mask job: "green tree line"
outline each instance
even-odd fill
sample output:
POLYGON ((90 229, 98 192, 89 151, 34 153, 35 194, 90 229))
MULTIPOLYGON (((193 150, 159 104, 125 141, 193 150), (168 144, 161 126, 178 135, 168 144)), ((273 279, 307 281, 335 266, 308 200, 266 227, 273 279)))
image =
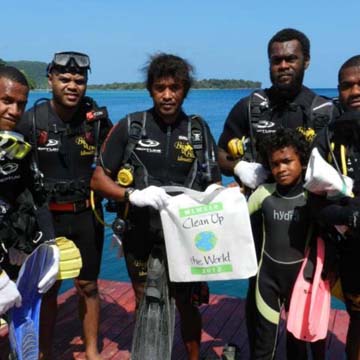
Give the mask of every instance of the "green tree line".
POLYGON ((47 88, 46 68, 47 64, 43 62, 33 61, 6 61, 0 58, 0 65, 6 65, 13 66, 23 72, 29 83, 30 89, 34 89, 47 88))
MULTIPOLYGON (((17 68, 22 71, 27 78, 31 89, 44 89, 48 88, 48 84, 46 74, 47 63, 36 61, 6 61, 0 58, 0 64, 6 64, 17 68)), ((194 81, 193 88, 198 89, 229 89, 252 88, 260 88, 262 82, 239 79, 203 79, 194 81)), ((114 82, 109 84, 100 84, 88 85, 88 89, 105 90, 141 90, 146 88, 144 82, 114 82)))
MULTIPOLYGON (((203 79, 194 81, 193 88, 198 89, 228 89, 251 88, 261 88, 261 82, 245 80, 229 79, 203 79)), ((97 84, 88 86, 89 89, 110 90, 136 90, 145 89, 145 84, 142 82, 115 82, 110 84, 97 84)))

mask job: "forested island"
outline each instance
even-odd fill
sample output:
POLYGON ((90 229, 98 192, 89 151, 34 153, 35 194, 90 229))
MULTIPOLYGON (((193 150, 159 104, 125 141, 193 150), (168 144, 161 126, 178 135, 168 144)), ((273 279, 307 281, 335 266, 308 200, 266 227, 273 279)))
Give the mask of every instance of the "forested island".
MULTIPOLYGON (((261 88, 261 82, 238 79, 204 79, 200 80, 195 80, 192 89, 228 89, 251 88, 261 88)), ((109 90, 141 90, 146 88, 144 82, 115 82, 110 84, 100 84, 88 85, 88 89, 109 90)))
MULTIPOLYGON (((48 84, 46 74, 47 63, 36 61, 8 61, 0 59, 0 65, 5 64, 13 66, 22 71, 28 79, 31 89, 48 89, 48 84)), ((195 80, 192 89, 231 89, 254 88, 261 88, 261 83, 262 82, 238 79, 204 79, 200 80, 195 80)), ((108 84, 89 84, 87 89, 102 90, 142 90, 146 88, 144 82, 115 82, 108 84)))

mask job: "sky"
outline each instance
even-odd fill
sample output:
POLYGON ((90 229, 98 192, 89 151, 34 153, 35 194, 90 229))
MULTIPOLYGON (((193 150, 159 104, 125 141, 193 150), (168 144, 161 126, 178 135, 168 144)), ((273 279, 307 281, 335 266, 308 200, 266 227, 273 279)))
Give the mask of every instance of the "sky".
POLYGON ((303 31, 311 40, 311 64, 306 73, 304 83, 311 88, 331 88, 337 86, 337 72, 342 63, 350 57, 360 53, 358 36, 360 20, 360 0, 337 1, 305 0, 295 2, 262 0, 253 1, 235 0, 168 0, 63 0, 59 1, 29 0, 3 1, 1 5, 0 32, 2 36, 0 43, 0 58, 7 60, 28 60, 50 62, 54 52, 70 50, 88 53, 91 57, 92 69, 89 79, 89 84, 142 81, 144 77, 141 70, 152 53, 161 52, 171 53, 184 57, 195 66, 197 79, 209 78, 259 80, 265 88, 270 85, 268 70, 267 42, 280 28, 291 27, 303 31))

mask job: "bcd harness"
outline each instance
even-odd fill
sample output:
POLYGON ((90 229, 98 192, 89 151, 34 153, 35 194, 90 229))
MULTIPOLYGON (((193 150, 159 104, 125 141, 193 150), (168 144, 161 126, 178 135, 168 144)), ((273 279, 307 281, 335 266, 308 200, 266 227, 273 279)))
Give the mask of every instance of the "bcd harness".
MULTIPOLYGON (((56 124, 49 124, 49 105, 38 106, 40 102, 50 101, 49 99, 43 98, 36 101, 34 105, 32 121, 31 141, 34 149, 33 154, 32 168, 35 174, 37 187, 43 190, 53 200, 60 203, 64 201, 64 196, 70 193, 74 193, 75 201, 89 199, 89 179, 80 178, 70 180, 44 179, 40 170, 39 161, 38 146, 46 145, 50 133, 58 134, 69 137, 83 135, 87 144, 95 146, 94 158, 92 166, 95 167, 99 155, 101 120, 109 118, 106 107, 99 108, 93 99, 88 97, 84 97, 81 107, 81 112, 78 117, 82 119, 86 116, 86 120, 74 126, 70 123, 61 127, 56 124)), ((66 150, 61 144, 59 151, 66 165, 66 150)))
MULTIPOLYGON (((193 148, 195 155, 195 159, 183 185, 186 187, 191 188, 198 177, 201 183, 207 185, 211 183, 214 176, 214 172, 217 168, 215 156, 215 150, 213 145, 210 141, 207 126, 202 118, 197 115, 190 115, 188 118, 188 138, 190 143, 193 148)), ((123 160, 121 164, 121 168, 127 165, 132 155, 144 170, 144 183, 145 187, 149 186, 149 175, 145 166, 139 159, 134 151, 138 143, 142 138, 146 138, 146 130, 147 112, 143 112, 127 116, 128 128, 128 141, 125 147, 123 160)))
MULTIPOLYGON (((306 121, 303 128, 298 130, 306 137, 308 141, 311 141, 317 131, 323 128, 332 121, 334 105, 333 101, 317 95, 316 94, 309 109, 304 109, 301 105, 294 103, 290 103, 289 106, 294 108, 294 112, 299 106, 305 116, 306 121)), ((255 90, 250 96, 250 100, 248 103, 248 112, 250 140, 250 155, 252 159, 256 159, 256 152, 254 131, 261 120, 265 120, 269 119, 273 110, 270 105, 270 101, 264 90, 255 90)))
MULTIPOLYGON (((199 115, 192 115, 188 117, 188 139, 194 151, 195 157, 190 170, 184 182, 183 186, 190 188, 194 186, 195 180, 199 180, 202 185, 206 186, 213 182, 217 168, 217 164, 215 156, 215 150, 213 144, 209 138, 209 131, 205 122, 199 115)), ((143 172, 141 177, 143 181, 143 187, 149 186, 149 173, 145 166, 138 157, 134 151, 138 143, 141 139, 146 138, 146 131, 147 111, 134 114, 127 115, 128 135, 128 141, 125 147, 123 159, 120 168, 118 176, 118 183, 123 186, 130 186, 133 180, 132 175, 128 176, 124 177, 127 181, 131 177, 131 182, 126 183, 121 181, 121 170, 125 169, 134 172, 131 162, 131 158, 140 166, 143 172)), ((124 220, 127 216, 128 208, 128 204, 117 203, 110 199, 106 209, 111 212, 117 212, 124 220)))

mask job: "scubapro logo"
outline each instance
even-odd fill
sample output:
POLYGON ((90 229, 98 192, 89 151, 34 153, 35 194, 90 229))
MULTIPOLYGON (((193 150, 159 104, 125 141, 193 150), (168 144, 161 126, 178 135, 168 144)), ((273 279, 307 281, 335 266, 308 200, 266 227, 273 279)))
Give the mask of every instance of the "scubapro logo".
POLYGON ((18 168, 18 164, 14 163, 9 163, 2 166, 0 164, 0 173, 3 175, 8 175, 14 173, 18 168))
POLYGON ((262 129, 270 128, 274 127, 275 123, 270 121, 264 120, 260 120, 256 125, 257 128, 262 129))
POLYGON ((46 147, 50 147, 57 146, 59 142, 58 140, 53 139, 49 139, 47 143, 46 142, 46 147))
POLYGON ((159 146, 160 143, 154 140, 148 139, 144 139, 140 140, 138 144, 143 147, 148 147, 148 148, 152 147, 156 147, 159 146))

